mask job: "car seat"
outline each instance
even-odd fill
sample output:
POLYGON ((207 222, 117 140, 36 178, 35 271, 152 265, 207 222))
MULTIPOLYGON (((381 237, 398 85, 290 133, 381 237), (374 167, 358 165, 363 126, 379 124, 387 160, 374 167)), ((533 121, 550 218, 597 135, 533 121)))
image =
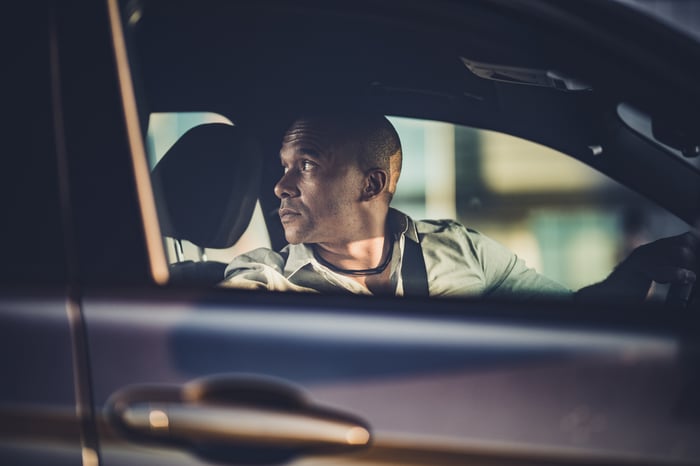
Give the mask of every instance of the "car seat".
POLYGON ((251 219, 258 195, 262 168, 261 151, 256 141, 238 127, 221 123, 211 123, 194 127, 185 133, 163 156, 152 171, 153 190, 162 234, 175 240, 177 262, 170 265, 171 283, 183 283, 214 284, 224 279, 225 263, 208 261, 204 252, 205 248, 223 249, 234 245, 246 229, 251 219), (198 247, 199 261, 184 260, 181 240, 187 240, 198 247))

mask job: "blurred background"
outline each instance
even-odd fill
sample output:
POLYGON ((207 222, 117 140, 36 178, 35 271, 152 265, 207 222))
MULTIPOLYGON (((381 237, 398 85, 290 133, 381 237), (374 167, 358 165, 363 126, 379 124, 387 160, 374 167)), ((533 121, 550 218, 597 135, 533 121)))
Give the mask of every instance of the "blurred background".
MULTIPOLYGON (((499 241, 517 254, 539 272, 573 289, 602 280, 634 247, 661 237, 682 233, 688 229, 687 224, 602 174, 570 157, 543 146, 504 134, 439 122, 393 117, 389 117, 399 133, 403 146, 404 165, 392 206, 417 219, 454 219, 499 241)), ((225 117, 212 113, 153 113, 150 118, 148 134, 149 162, 152 168, 175 141, 191 127, 208 122, 232 123, 225 117)), ((259 205, 248 230, 234 247, 227 250, 206 250, 209 259, 228 262, 236 255, 256 248, 270 245, 259 205)), ((167 239, 166 248, 171 262, 175 262, 174 245, 167 239)), ((185 258, 196 258, 195 247, 185 244, 185 258)))
POLYGON ((417 218, 452 218, 499 241, 524 259, 529 266, 573 289, 577 289, 603 279, 634 247, 661 237, 681 233, 689 228, 687 224, 606 176, 573 158, 546 147, 525 140, 500 133, 442 123, 399 118, 391 118, 401 137, 404 148, 405 163, 394 206, 417 218))

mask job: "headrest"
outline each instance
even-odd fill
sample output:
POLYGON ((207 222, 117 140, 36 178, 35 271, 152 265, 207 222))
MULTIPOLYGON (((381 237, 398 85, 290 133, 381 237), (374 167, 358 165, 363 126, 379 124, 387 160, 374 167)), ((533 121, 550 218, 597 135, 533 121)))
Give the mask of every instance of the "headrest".
POLYGON ((195 127, 186 132, 168 151, 157 164, 152 173, 153 187, 162 234, 173 238, 187 240, 201 247, 220 249, 230 247, 238 240, 249 224, 258 195, 262 164, 261 152, 257 143, 239 128, 221 123, 212 123, 195 127))

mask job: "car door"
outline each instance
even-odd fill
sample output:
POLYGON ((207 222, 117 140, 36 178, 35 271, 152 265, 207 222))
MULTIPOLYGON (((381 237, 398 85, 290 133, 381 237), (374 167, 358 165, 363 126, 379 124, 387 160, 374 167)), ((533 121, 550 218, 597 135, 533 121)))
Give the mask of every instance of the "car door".
POLYGON ((209 464, 213 461, 234 464, 463 464, 467 463, 540 464, 648 463, 698 460, 696 412, 692 410, 695 358, 691 344, 698 335, 685 314, 659 319, 655 309, 626 308, 612 304, 595 309, 559 302, 521 303, 268 293, 238 290, 168 286, 161 239, 147 175, 139 91, 132 75, 120 14, 129 22, 140 10, 120 10, 116 1, 83 5, 80 11, 63 7, 58 15, 65 133, 80 297, 77 332, 86 342, 80 353, 89 363, 89 403, 84 431, 98 433, 91 444, 100 464, 209 464))
MULTIPOLYGON (((557 322, 555 317, 546 325, 541 307, 526 310, 542 319, 536 326, 492 306, 470 305, 467 316, 461 306, 441 306, 419 301, 408 304, 341 299, 308 300, 240 293, 213 295, 167 293, 140 299, 115 299, 111 296, 87 296, 84 302, 91 351, 96 411, 113 424, 101 426, 101 453, 104 464, 150 463, 203 464, 213 458, 234 463, 286 460, 283 434, 276 434, 275 415, 282 426, 290 408, 281 401, 298 393, 304 400, 292 412, 311 419, 319 409, 356 419, 344 434, 357 427, 372 433, 372 448, 354 455, 341 436, 335 457, 321 432, 296 426, 303 464, 328 461, 337 464, 460 464, 469 460, 496 460, 515 464, 592 462, 600 454, 611 462, 668 460, 668 456, 693 455, 695 429, 680 422, 689 394, 679 395, 686 384, 677 329, 622 330, 606 323, 557 322), (260 424, 269 418, 267 428, 231 435, 230 443, 241 447, 228 452, 204 432, 177 430, 179 404, 193 408, 215 407, 226 422, 236 426, 239 407, 258 412, 260 424), (122 425, 121 414, 129 406, 172 414, 172 437, 169 443, 146 424, 122 425), (212 392, 211 401, 191 394, 212 392), (116 442, 124 434, 133 444, 116 442)), ((208 425, 202 412, 202 426, 208 425)))
POLYGON ((86 445, 82 424, 85 412, 80 397, 90 392, 83 377, 87 368, 81 344, 76 291, 70 284, 70 256, 67 246, 63 209, 65 205, 64 154, 61 150, 55 96, 56 77, 55 20, 46 1, 34 5, 9 5, 5 13, 14 20, 3 31, 2 45, 3 65, 2 77, 4 117, 3 121, 2 218, 3 269, 0 284, 0 463, 19 465, 45 464, 76 465, 95 454, 86 445))

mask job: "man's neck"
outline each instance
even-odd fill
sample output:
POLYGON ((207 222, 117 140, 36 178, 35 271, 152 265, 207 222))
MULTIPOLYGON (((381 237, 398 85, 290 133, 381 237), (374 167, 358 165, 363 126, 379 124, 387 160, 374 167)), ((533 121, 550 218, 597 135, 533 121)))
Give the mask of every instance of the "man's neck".
POLYGON ((349 242, 337 243, 318 243, 314 245, 316 254, 320 255, 322 259, 340 269, 351 270, 359 270, 370 269, 380 266, 390 252, 389 250, 390 243, 388 234, 382 234, 349 242))
POLYGON ((392 256, 393 243, 388 234, 378 236, 340 245, 319 244, 315 245, 315 252, 326 265, 336 272, 353 280, 365 287, 375 294, 393 294, 394 290, 391 283, 391 270, 389 266, 392 256))

